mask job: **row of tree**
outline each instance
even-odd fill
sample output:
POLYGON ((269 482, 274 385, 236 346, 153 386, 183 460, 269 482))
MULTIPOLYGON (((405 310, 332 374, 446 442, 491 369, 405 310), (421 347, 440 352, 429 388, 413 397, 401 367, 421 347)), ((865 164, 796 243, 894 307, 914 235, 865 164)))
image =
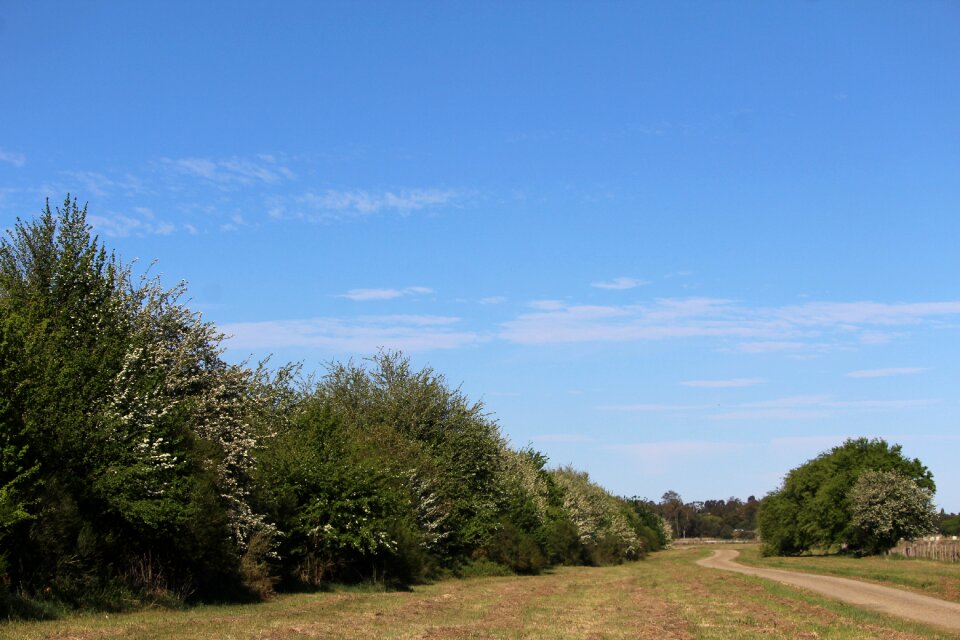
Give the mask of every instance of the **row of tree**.
POLYGON ((756 524, 756 514, 761 502, 751 495, 745 502, 735 497, 702 501, 685 502, 676 491, 666 491, 658 502, 645 501, 649 509, 661 516, 670 527, 674 538, 684 538, 754 539, 756 524))
POLYGON ((46 600, 84 607, 112 608, 145 600, 254 598, 278 587, 316 587, 330 580, 374 580, 389 584, 407 584, 447 572, 506 570, 533 573, 555 563, 610 563, 637 558, 665 543, 668 535, 658 515, 643 502, 615 498, 574 468, 547 469, 547 459, 535 450, 509 448, 494 419, 431 369, 414 370, 400 354, 382 353, 363 363, 333 363, 319 380, 303 376, 297 367, 231 365, 222 358, 222 334, 181 303, 183 288, 164 289, 156 278, 137 277, 91 235, 85 210, 69 199, 54 213, 48 205, 38 219, 18 222, 0 246, 0 607, 3 615, 25 614, 46 600))

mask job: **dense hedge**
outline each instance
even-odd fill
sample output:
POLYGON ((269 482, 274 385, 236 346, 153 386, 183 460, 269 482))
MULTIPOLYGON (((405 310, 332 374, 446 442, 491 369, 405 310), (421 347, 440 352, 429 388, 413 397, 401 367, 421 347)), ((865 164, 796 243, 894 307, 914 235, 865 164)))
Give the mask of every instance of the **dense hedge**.
POLYGON ((221 334, 180 302, 184 287, 164 290, 156 279, 136 278, 92 236, 85 210, 69 199, 55 213, 48 205, 37 220, 19 221, 0 246, 0 607, 2 616, 43 614, 46 602, 107 609, 157 602, 257 598, 277 588, 316 588, 331 580, 403 585, 444 574, 506 570, 531 574, 556 563, 608 563, 637 558, 663 543, 658 519, 641 504, 614 497, 571 468, 548 470, 546 457, 533 449, 512 450, 480 403, 472 402, 431 369, 414 370, 402 354, 383 352, 362 363, 333 363, 319 380, 304 378, 296 367, 236 366, 222 360, 221 334))

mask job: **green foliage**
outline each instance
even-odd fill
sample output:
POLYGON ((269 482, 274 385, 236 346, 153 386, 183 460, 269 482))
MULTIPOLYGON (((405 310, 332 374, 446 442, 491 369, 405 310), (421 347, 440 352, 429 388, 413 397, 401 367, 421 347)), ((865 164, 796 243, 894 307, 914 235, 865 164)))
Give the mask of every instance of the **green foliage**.
POLYGON ((390 486, 381 471, 352 456, 347 440, 350 436, 338 422, 321 399, 311 399, 301 408, 287 429, 276 435, 260 456, 258 479, 261 490, 260 500, 265 504, 271 519, 283 534, 278 550, 284 578, 289 582, 318 587, 327 579, 341 577, 351 562, 394 551, 390 520, 404 508, 403 500, 390 486))
POLYGON ((547 458, 533 449, 511 450, 481 403, 472 402, 432 369, 414 370, 403 355, 384 351, 360 365, 332 363, 319 383, 300 378, 298 366, 230 365, 221 358, 223 335, 180 302, 186 287, 164 289, 156 278, 136 277, 91 234, 85 211, 68 198, 55 213, 48 205, 36 220, 18 223, 0 243, 0 615, 44 615, 60 606, 117 610, 147 602, 171 604, 193 597, 217 600, 265 596, 277 585, 317 588, 332 580, 405 585, 444 573, 537 572, 554 563, 610 563, 639 557, 663 544, 659 523, 645 509, 613 497, 573 469, 546 470, 547 458))
POLYGON ((960 535, 960 515, 956 515, 942 519, 939 526, 940 530, 943 534, 953 536, 960 535))
POLYGON ((669 522, 662 516, 654 503, 634 496, 626 501, 638 523, 638 532, 646 548, 650 551, 656 551, 665 548, 670 542, 672 538, 672 531, 669 522))
POLYGON ((782 487, 764 498, 758 514, 758 521, 764 545, 764 552, 769 555, 792 555, 816 548, 828 549, 846 545, 852 550, 861 550, 866 544, 861 531, 854 523, 850 499, 850 490, 865 471, 885 471, 897 473, 910 480, 918 487, 932 493, 935 489, 931 473, 917 460, 904 458, 899 445, 891 445, 880 439, 859 438, 849 440, 788 473, 782 487))
POLYGON ((580 542, 592 564, 608 564, 641 557, 645 550, 636 529, 639 524, 626 502, 611 495, 589 480, 588 474, 568 467, 563 467, 552 472, 552 476, 563 492, 565 509, 578 534, 580 542))
POLYGON ((0 549, 11 560, 7 579, 23 592, 46 593, 75 604, 129 601, 166 592, 181 598, 193 592, 228 594, 237 582, 239 554, 254 531, 267 527, 250 509, 245 497, 249 484, 249 453, 255 441, 247 422, 252 373, 226 364, 219 358, 218 333, 177 301, 183 288, 166 291, 154 280, 134 281, 130 272, 91 235, 84 210, 68 199, 55 215, 48 205, 37 221, 19 222, 0 246, 0 378, 5 400, 0 408, 0 467, 4 521, 0 549))
POLYGON ((852 526, 856 532, 855 548, 869 554, 877 554, 885 552, 894 547, 900 539, 912 539, 936 532, 936 512, 932 501, 933 497, 930 490, 921 488, 912 480, 896 472, 868 470, 861 474, 849 495, 852 518, 852 526))

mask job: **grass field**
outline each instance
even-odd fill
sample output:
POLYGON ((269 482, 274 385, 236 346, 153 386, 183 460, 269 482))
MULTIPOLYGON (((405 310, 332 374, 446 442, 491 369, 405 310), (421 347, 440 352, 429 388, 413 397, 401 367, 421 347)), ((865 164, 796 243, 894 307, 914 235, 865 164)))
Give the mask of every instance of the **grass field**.
POLYGON ((758 579, 697 567, 693 561, 709 553, 709 548, 687 548, 658 553, 643 562, 608 568, 562 568, 550 574, 536 577, 482 578, 444 581, 405 592, 380 593, 351 591, 279 597, 264 604, 240 606, 203 606, 183 611, 149 610, 125 615, 84 615, 53 622, 0 624, 0 638, 78 640, 117 638, 156 640, 170 638, 203 639, 392 638, 466 639, 471 638, 612 638, 669 639, 790 638, 878 639, 957 638, 949 635, 806 594, 758 579))
POLYGON ((751 545, 740 549, 739 561, 750 565, 832 575, 860 579, 902 588, 960 603, 960 564, 911 559, 894 556, 856 558, 844 556, 807 556, 783 558, 779 557, 765 558, 761 556, 758 547, 751 545))

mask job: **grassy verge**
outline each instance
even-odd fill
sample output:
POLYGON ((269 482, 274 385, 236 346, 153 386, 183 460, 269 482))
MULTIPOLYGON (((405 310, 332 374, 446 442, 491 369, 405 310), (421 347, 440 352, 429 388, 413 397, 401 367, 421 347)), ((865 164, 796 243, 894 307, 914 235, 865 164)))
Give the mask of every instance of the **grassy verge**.
POLYGON ((184 611, 152 610, 120 615, 84 615, 51 622, 0 624, 0 637, 12 640, 132 638, 147 640, 174 638, 204 640, 322 638, 444 639, 483 638, 527 639, 538 638, 582 639, 587 638, 685 639, 828 638, 839 640, 870 638, 904 640, 956 637, 813 596, 763 580, 698 567, 692 562, 710 551, 696 548, 657 553, 644 562, 606 568, 562 568, 550 574, 533 577, 495 577, 445 581, 406 592, 382 593, 347 591, 317 594, 284 596, 263 604, 242 606, 203 606, 184 611))
POLYGON ((741 552, 739 562, 755 566, 824 574, 859 579, 902 588, 960 603, 960 565, 926 560, 908 559, 897 556, 885 556, 858 558, 834 555, 790 557, 762 557, 758 546, 737 547, 741 552))

